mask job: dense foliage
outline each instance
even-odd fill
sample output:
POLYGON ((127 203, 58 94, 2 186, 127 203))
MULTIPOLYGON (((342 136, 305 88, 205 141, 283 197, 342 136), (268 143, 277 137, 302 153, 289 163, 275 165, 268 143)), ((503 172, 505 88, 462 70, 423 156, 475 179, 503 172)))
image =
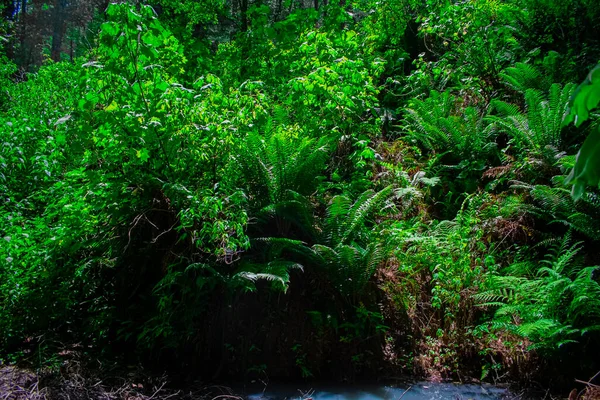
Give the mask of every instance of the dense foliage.
POLYGON ((173 369, 190 367, 203 376, 336 377, 342 379, 404 373, 440 378, 517 379, 584 376, 600 368, 600 275, 597 249, 600 239, 600 127, 597 108, 600 98, 600 8, 594 0, 478 0, 228 1, 162 1, 118 4, 27 0, 0 4, 0 333, 0 361, 56 366, 69 351, 81 351, 100 359, 122 358, 173 369))

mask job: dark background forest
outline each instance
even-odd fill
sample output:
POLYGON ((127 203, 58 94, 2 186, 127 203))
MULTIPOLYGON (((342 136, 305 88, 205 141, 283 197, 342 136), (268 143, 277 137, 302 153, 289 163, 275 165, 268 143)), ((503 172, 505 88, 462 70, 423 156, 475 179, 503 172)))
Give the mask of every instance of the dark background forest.
POLYGON ((442 380, 514 382, 569 390, 575 377, 586 380, 600 370, 600 203, 597 168, 577 166, 600 140, 597 106, 600 90, 600 3, 596 0, 253 0, 164 0, 111 4, 103 0, 1 0, 0 35, 0 361, 56 370, 74 353, 94 361, 138 364, 189 379, 328 379, 344 381, 404 375, 442 380))

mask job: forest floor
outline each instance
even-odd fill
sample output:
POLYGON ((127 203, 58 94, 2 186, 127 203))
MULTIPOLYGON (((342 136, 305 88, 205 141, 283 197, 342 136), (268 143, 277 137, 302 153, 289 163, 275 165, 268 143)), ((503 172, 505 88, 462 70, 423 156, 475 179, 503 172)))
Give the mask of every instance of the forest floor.
POLYGON ((42 371, 38 373, 28 370, 11 366, 0 366, 0 400, 168 400, 199 400, 218 399, 241 400, 241 397, 235 396, 229 388, 218 386, 206 386, 188 387, 184 390, 169 388, 169 382, 166 376, 156 377, 145 374, 141 370, 123 371, 115 371, 111 374, 105 371, 101 374, 75 370, 78 366, 68 365, 58 371, 42 371))
MULTIPOLYGON (((13 366, 0 365, 0 400, 168 400, 243 400, 243 398, 235 394, 233 390, 225 386, 196 384, 187 386, 183 389, 172 383, 166 375, 159 376, 153 375, 139 367, 126 369, 118 368, 102 368, 92 371, 76 362, 64 363, 60 368, 35 371, 13 366)), ((534 392, 525 389, 511 392, 508 399, 537 399, 552 400, 567 398, 558 394, 534 392)), ((568 396, 568 400, 600 400, 600 387, 589 384, 582 390, 573 389, 568 396)))

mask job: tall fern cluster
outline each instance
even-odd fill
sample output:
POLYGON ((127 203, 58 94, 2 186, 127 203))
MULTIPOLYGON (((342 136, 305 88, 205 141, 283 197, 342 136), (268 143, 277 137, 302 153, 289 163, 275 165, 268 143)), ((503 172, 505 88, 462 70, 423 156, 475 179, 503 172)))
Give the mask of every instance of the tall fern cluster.
POLYGON ((539 246, 541 251, 546 250, 543 259, 538 262, 523 257, 504 269, 503 274, 490 276, 486 284, 487 290, 475 295, 480 307, 495 309, 494 317, 490 325, 494 330, 507 330, 530 340, 532 349, 553 351, 567 344, 597 339, 600 328, 600 284, 597 279, 598 266, 584 266, 581 255, 582 243, 572 243, 571 235, 567 235, 561 240, 552 241, 547 247, 539 246))

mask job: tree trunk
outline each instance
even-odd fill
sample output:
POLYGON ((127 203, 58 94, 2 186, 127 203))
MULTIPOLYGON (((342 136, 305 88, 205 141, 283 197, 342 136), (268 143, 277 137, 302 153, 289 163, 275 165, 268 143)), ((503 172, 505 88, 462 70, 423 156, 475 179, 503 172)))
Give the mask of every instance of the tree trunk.
POLYGON ((274 21, 276 22, 280 20, 283 4, 283 0, 277 0, 277 4, 275 13, 274 14, 274 21))
POLYGON ((53 29, 52 43, 51 54, 51 58, 56 62, 60 61, 61 55, 62 44, 64 35, 65 28, 66 12, 66 0, 57 0, 55 6, 53 29))
POLYGON ((26 51, 27 29, 27 0, 21 0, 20 9, 20 16, 18 12, 16 18, 20 27, 19 31, 18 36, 19 43, 17 52, 14 55, 19 66, 22 67, 27 65, 26 58, 26 51))
MULTIPOLYGON (((241 80, 244 80, 247 74, 247 63, 249 52, 249 45, 247 37, 242 37, 240 52, 240 76, 241 80)), ((248 7, 248 0, 240 0, 240 7, 241 29, 242 34, 245 34, 248 30, 248 19, 247 15, 248 7)))
POLYGON ((240 8, 241 28, 241 32, 247 32, 248 30, 248 20, 247 16, 248 6, 248 0, 240 0, 240 8))

